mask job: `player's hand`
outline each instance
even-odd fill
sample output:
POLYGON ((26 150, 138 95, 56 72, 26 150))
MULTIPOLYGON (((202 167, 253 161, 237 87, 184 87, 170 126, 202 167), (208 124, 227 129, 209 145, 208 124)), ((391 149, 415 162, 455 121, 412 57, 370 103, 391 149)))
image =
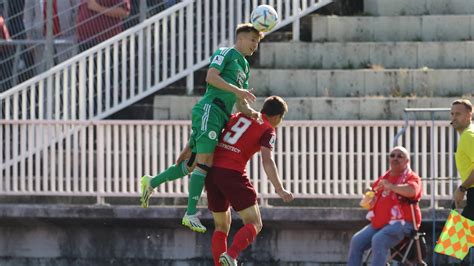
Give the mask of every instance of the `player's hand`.
POLYGON ((251 116, 252 119, 256 120, 259 124, 263 124, 262 114, 259 112, 253 112, 251 116))
POLYGON ((253 89, 249 90, 240 89, 236 94, 237 98, 245 100, 250 103, 252 103, 256 101, 256 96, 252 93, 253 89))
POLYGON ((291 192, 288 191, 284 189, 282 189, 275 192, 282 198, 284 202, 291 202, 294 198, 291 192))
POLYGON ((465 196, 465 193, 460 191, 459 188, 457 188, 454 193, 454 200, 455 206, 457 209, 460 208, 462 202, 465 196))

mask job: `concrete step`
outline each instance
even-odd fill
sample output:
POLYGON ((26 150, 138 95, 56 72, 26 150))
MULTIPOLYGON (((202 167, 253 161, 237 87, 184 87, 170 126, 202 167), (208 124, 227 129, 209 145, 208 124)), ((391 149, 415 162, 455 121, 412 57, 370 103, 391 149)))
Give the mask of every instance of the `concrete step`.
POLYGON ((312 16, 312 40, 318 42, 323 42, 327 41, 334 42, 373 42, 400 41, 453 41, 474 40, 474 15, 425 15, 423 16, 392 16, 372 17, 368 16, 362 17, 315 16, 312 16))
POLYGON ((474 14, 474 1, 470 0, 394 0, 364 0, 364 12, 371 15, 384 16, 409 15, 443 14, 474 14))
POLYGON ((282 96, 299 97, 352 97, 375 96, 395 97, 402 96, 433 97, 453 97, 473 93, 474 83, 474 70, 444 69, 439 70, 427 69, 412 70, 408 69, 360 70, 323 70, 301 69, 296 70, 280 69, 253 69, 250 81, 250 88, 255 88, 256 95, 263 96, 274 94, 282 96))
POLYGON ((474 42, 469 41, 467 42, 362 42, 338 43, 305 43, 301 42, 293 43, 289 42, 285 43, 262 43, 259 55, 259 67, 266 68, 299 69, 297 68, 322 69, 351 69, 376 67, 379 68, 419 68, 423 67, 436 68, 474 68, 474 42))
MULTIPOLYGON (((379 97, 284 97, 289 107, 289 111, 285 118, 287 120, 403 120, 405 116, 403 112, 404 108, 443 108, 449 107, 451 103, 456 97, 379 97)), ((200 96, 178 96, 163 95, 155 97, 154 104, 154 120, 191 120, 191 108, 200 98, 200 96)), ((252 104, 255 109, 260 110, 265 97, 258 97, 256 103, 252 104)), ((444 113, 436 113, 435 119, 449 120, 449 112, 444 113)), ((417 119, 432 119, 428 114, 417 114, 417 119)))

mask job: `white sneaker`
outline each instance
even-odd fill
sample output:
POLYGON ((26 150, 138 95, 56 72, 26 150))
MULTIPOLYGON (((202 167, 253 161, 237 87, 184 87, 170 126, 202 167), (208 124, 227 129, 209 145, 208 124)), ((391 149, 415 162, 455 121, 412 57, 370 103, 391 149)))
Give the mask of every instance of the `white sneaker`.
POLYGON ((192 215, 188 215, 186 212, 184 216, 182 219, 182 224, 187 227, 193 231, 201 233, 203 233, 207 230, 205 226, 203 226, 198 217, 197 214, 192 215))
POLYGON ((232 257, 227 254, 227 252, 225 252, 221 254, 219 258, 219 261, 222 266, 237 266, 237 260, 232 258, 232 257))

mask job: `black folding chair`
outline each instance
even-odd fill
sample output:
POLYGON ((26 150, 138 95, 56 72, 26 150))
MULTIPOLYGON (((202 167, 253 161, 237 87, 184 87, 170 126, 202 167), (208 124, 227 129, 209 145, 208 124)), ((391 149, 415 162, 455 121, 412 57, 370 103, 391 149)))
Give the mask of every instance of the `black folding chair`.
MULTIPOLYGON (((387 261, 388 266, 392 261, 396 261, 404 265, 427 265, 424 261, 426 254, 426 247, 425 232, 419 232, 415 220, 413 219, 413 229, 410 234, 404 238, 401 242, 391 249, 389 258, 387 261)), ((417 201, 409 201, 412 217, 415 217, 414 207, 413 206, 417 201)), ((365 260, 365 264, 366 266, 371 254, 371 250, 369 250, 365 260)))
MULTIPOLYGON (((388 262, 397 261, 403 264, 422 265, 427 265, 423 260, 426 255, 426 247, 425 232, 419 232, 414 218, 413 223, 414 230, 397 245, 391 249, 391 254, 389 258, 388 262)), ((410 206, 412 217, 415 217, 413 202, 410 202, 410 206)))

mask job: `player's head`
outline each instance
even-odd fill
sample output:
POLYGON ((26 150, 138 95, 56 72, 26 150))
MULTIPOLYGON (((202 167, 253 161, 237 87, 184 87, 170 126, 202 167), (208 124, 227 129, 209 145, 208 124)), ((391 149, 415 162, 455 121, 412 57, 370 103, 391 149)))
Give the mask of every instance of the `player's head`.
POLYGON ((263 33, 259 32, 251 23, 247 23, 243 24, 239 24, 236 29, 236 48, 245 56, 251 56, 258 48, 259 43, 263 37, 263 33))
POLYGON ((266 98, 262 108, 261 113, 266 115, 271 125, 276 128, 281 122, 282 121, 284 116, 288 111, 288 107, 286 102, 281 97, 277 96, 271 96, 267 98, 266 98))
POLYGON ((471 123, 472 111, 472 103, 467 99, 458 99, 454 101, 453 100, 451 107, 451 125, 457 130, 464 130, 471 123))

